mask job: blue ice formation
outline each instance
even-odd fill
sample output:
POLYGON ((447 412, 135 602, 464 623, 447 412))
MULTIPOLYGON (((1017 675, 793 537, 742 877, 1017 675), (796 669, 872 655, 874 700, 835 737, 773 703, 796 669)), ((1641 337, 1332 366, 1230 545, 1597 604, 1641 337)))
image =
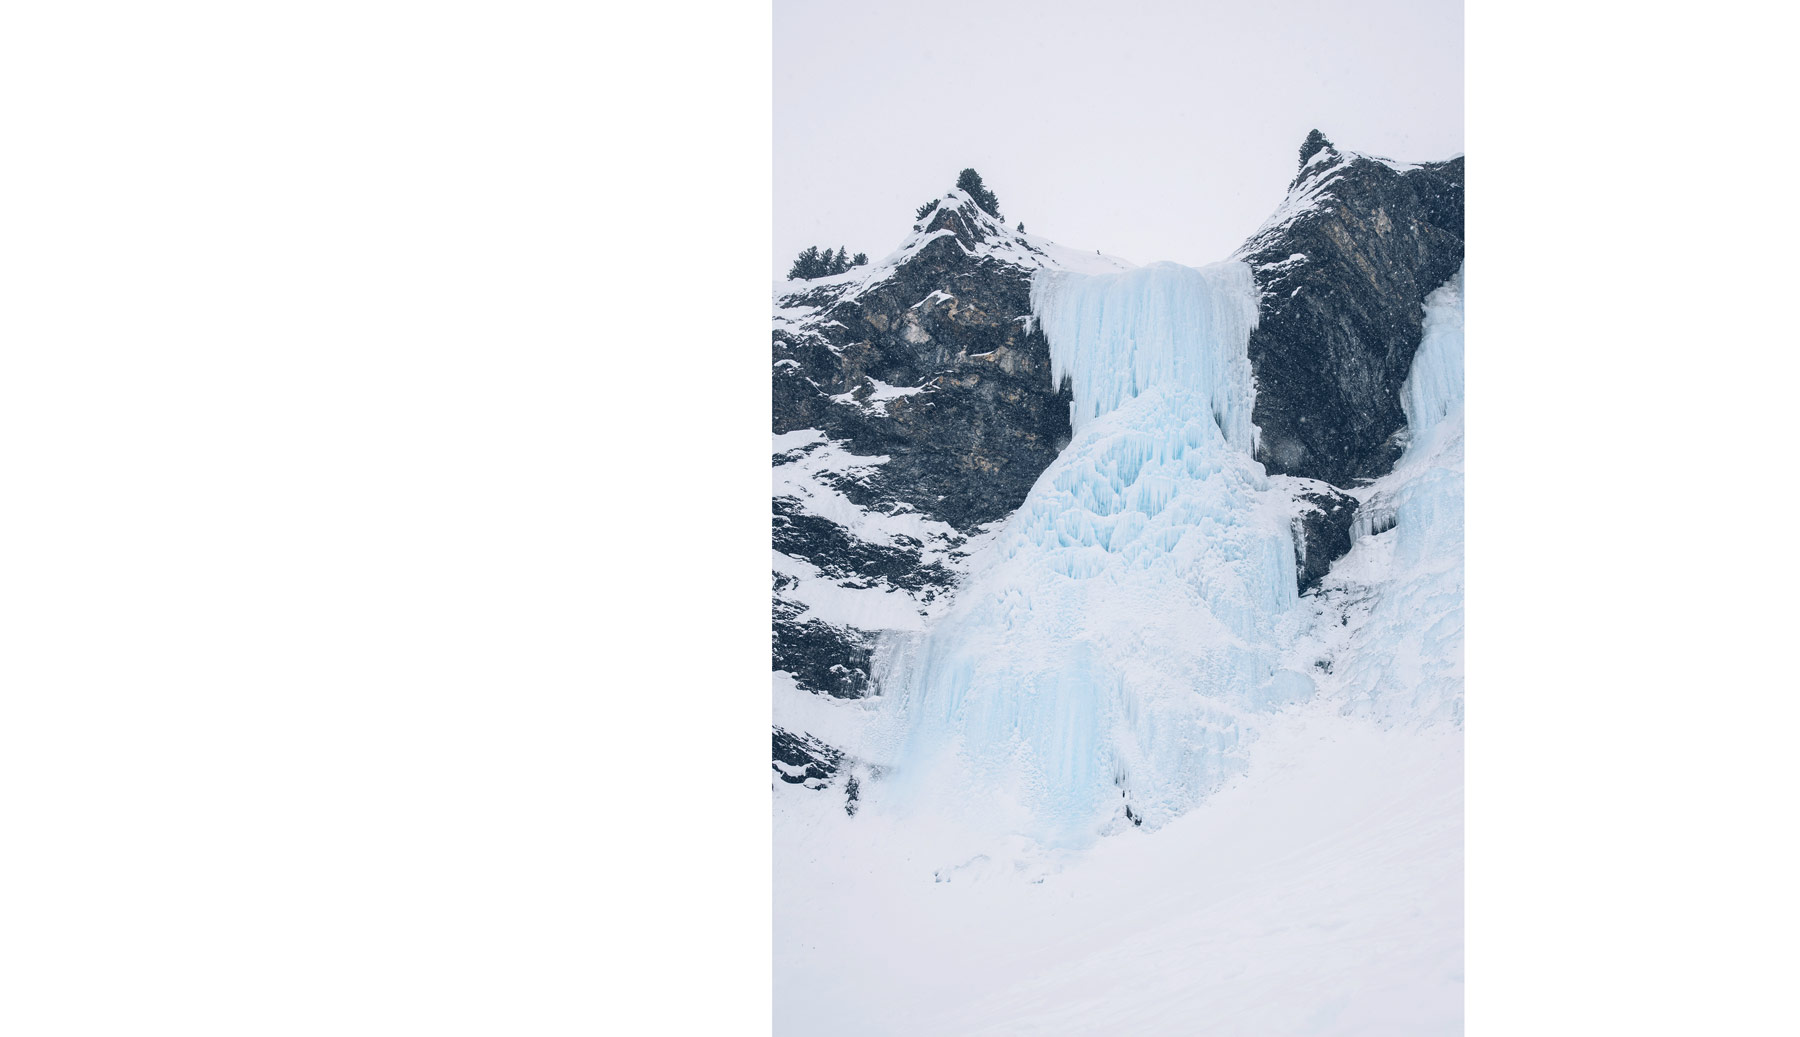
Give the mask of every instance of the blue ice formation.
POLYGON ((1351 709, 1390 723, 1462 722, 1463 713, 1464 481, 1463 338, 1463 271, 1426 297, 1423 336, 1401 396, 1409 422, 1407 448, 1391 473, 1373 484, 1356 518, 1354 551, 1339 564, 1354 597, 1367 599, 1366 613, 1347 617, 1349 640, 1337 653, 1335 669, 1351 709))
POLYGON ((1106 831, 1136 823, 1153 827, 1186 810, 1241 766, 1241 747, 1256 715, 1313 693, 1309 677, 1280 667, 1282 648, 1295 639, 1295 557, 1286 502, 1270 492, 1264 470, 1251 458, 1253 387, 1245 348, 1258 312, 1249 267, 1233 262, 1197 269, 1164 263, 1106 276, 1041 271, 1033 282, 1033 311, 1050 343, 1055 376, 1072 384, 1074 437, 1001 530, 954 605, 923 634, 896 646, 879 676, 891 723, 883 794, 901 802, 924 795, 1053 847, 1080 847, 1106 831))
POLYGON ((1154 386, 1176 387, 1203 394, 1225 443, 1247 454, 1251 451, 1251 371, 1245 347, 1258 317, 1257 297, 1247 264, 1221 263, 1200 270, 1161 262, 1126 274, 1093 276, 1048 272, 1037 275, 1032 286, 1032 309, 1050 344, 1053 381, 1070 380, 1073 396, 1071 423, 1076 432, 1154 386))

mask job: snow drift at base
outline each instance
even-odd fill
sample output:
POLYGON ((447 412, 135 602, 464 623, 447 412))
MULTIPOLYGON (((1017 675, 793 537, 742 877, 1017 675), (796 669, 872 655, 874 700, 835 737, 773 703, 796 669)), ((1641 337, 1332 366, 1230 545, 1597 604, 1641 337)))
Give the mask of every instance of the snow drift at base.
POLYGON ((1247 774, 1157 832, 1126 831, 1057 866, 1020 870, 999 851, 977 858, 927 824, 863 812, 849 820, 836 800, 803 790, 780 797, 774 912, 774 1033, 893 1035, 1252 1035, 1309 1034, 1368 1037, 1459 1034, 1463 1004, 1461 732, 1445 724, 1423 732, 1389 729, 1318 702, 1284 713, 1257 745, 1247 774))

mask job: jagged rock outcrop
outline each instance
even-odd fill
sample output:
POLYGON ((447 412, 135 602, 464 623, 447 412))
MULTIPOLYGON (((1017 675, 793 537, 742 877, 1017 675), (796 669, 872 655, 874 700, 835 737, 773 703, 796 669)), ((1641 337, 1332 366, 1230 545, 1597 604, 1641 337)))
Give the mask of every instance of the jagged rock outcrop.
POLYGON ((808 735, 793 733, 776 726, 772 733, 772 768, 776 777, 789 784, 801 784, 811 788, 821 788, 829 782, 843 761, 843 753, 808 735))
POLYGON ((1237 253, 1251 265, 1261 296, 1260 321, 1247 346, 1258 385, 1252 421, 1262 430, 1257 456, 1271 474, 1292 474, 1347 488, 1387 473, 1400 454, 1406 422, 1399 395, 1421 337, 1424 297, 1453 276, 1463 263, 1464 158, 1421 164, 1398 163, 1337 149, 1315 129, 1300 150, 1301 166, 1282 207, 1237 253))
POLYGON ((833 284, 798 292, 783 301, 820 310, 799 329, 775 331, 773 431, 818 429, 853 453, 889 458, 870 478, 845 490, 862 507, 905 506, 967 534, 1010 513, 1067 440, 1069 395, 1050 384, 1048 345, 1029 323, 1031 270, 985 248, 996 235, 1017 238, 964 198, 957 204, 940 204, 903 261, 874 285, 833 284))
POLYGON ((1299 593, 1305 594, 1317 587, 1335 561, 1349 552, 1352 543, 1351 528, 1360 502, 1351 495, 1320 481, 1295 479, 1289 488, 1297 511, 1296 548, 1297 586, 1299 593))

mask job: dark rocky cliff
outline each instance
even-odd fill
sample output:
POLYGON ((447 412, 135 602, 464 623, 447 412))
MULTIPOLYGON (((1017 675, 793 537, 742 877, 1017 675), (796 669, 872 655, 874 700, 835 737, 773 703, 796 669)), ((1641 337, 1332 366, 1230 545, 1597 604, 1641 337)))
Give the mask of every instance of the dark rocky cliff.
POLYGON ((1237 254, 1250 263, 1262 297, 1259 326, 1249 340, 1249 356, 1258 381, 1253 420, 1261 431, 1258 458, 1271 474, 1292 474, 1346 487, 1387 473, 1399 455, 1406 423, 1399 394, 1421 337, 1424 297, 1457 273, 1463 262, 1464 159, 1409 165, 1339 151, 1315 129, 1301 150, 1301 168, 1280 211, 1237 254))
POLYGON ((1020 255, 1030 256, 1022 235, 1011 233, 958 191, 941 203, 890 275, 863 290, 855 281, 800 288, 782 303, 820 311, 795 328, 774 332, 773 431, 817 428, 855 454, 888 456, 875 475, 847 491, 861 507, 907 507, 967 534, 1010 513, 1067 440, 1069 394, 1051 385, 1047 342, 1029 326, 1031 266, 1019 265, 1020 255), (920 391, 883 399, 879 385, 920 391))

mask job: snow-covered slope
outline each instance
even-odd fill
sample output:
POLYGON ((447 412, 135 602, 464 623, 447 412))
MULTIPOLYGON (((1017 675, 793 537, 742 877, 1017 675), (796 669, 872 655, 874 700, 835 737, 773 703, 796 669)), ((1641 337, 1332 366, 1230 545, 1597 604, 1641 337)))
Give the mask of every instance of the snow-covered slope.
POLYGON ((777 800, 778 861, 774 900, 775 1033, 784 1034, 1095 1035, 1448 1035, 1462 1032, 1462 750, 1457 729, 1386 730, 1363 718, 1341 716, 1324 701, 1283 715, 1251 757, 1249 770, 1202 807, 1153 832, 1129 829, 1076 858, 1019 869, 1017 858, 973 848, 953 830, 864 813, 851 825, 826 797, 797 794, 777 800))

